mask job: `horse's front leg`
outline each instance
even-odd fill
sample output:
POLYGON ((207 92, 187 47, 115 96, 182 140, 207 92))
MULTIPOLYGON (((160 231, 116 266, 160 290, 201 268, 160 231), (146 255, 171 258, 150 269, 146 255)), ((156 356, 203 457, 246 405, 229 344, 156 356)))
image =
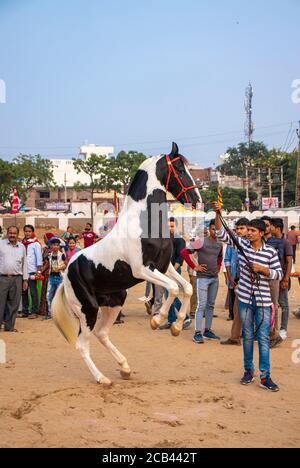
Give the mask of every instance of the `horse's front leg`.
POLYGON ((154 315, 151 319, 151 325, 152 329, 157 329, 166 319, 168 315, 169 309, 174 300, 179 294, 179 288, 177 282, 155 269, 151 271, 151 268, 142 266, 139 270, 134 272, 134 277, 143 279, 152 283, 163 287, 169 291, 169 295, 167 300, 163 304, 158 314, 154 315))
POLYGON ((178 312, 176 322, 173 323, 171 327, 171 331, 174 336, 178 336, 181 331, 183 327, 183 323, 187 313, 190 302, 190 299, 193 293, 193 289, 190 283, 187 281, 177 272, 172 264, 170 264, 166 274, 170 278, 178 283, 183 290, 184 299, 183 299, 182 306, 178 312))

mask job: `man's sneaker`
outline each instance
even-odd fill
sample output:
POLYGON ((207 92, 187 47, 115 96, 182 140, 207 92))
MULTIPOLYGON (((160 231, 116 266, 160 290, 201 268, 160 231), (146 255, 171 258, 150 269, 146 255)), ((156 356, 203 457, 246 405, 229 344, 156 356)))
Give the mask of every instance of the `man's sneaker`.
POLYGON ((220 340, 220 337, 219 337, 212 332, 212 330, 208 330, 206 329, 203 335, 206 338, 212 340, 220 340))
POLYGON ((230 345, 241 346, 241 341, 239 339, 235 340, 234 340, 230 338, 228 339, 219 343, 222 345, 230 345))
POLYGON ((280 345, 283 341, 283 340, 279 334, 277 337, 271 340, 270 341, 270 349, 272 349, 280 345))
POLYGON ((172 324, 169 322, 165 322, 165 323, 159 326, 160 331, 161 330, 170 329, 172 324))
POLYGON ((277 392, 279 391, 279 387, 272 381, 271 377, 266 377, 268 378, 261 379, 260 387, 264 389, 269 390, 273 392, 277 392))
POLYGON ((282 339, 282 340, 286 340, 287 338, 287 330, 283 329, 281 329, 279 333, 279 334, 282 339))
POLYGON ((195 332, 193 339, 194 342, 198 344, 204 344, 204 342, 203 337, 201 332, 195 332))
POLYGON ((190 318, 186 318, 183 323, 183 328, 184 330, 189 328, 192 322, 192 319, 190 318))
POLYGON ((245 386, 248 385, 249 385, 254 382, 255 378, 252 371, 245 371, 244 375, 240 381, 241 384, 245 386))

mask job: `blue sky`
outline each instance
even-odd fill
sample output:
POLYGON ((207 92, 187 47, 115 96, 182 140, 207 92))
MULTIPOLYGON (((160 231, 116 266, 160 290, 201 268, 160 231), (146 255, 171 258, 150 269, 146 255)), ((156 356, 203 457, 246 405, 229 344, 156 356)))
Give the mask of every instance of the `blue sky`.
POLYGON ((290 127, 289 122, 300 121, 300 104, 294 104, 291 99, 293 80, 300 79, 299 35, 300 0, 251 0, 210 0, 63 0, 0 0, 0 78, 6 83, 6 104, 0 104, 0 157, 11 158, 20 152, 57 157, 77 156, 79 145, 85 142, 116 146, 114 151, 134 149, 143 151, 147 154, 157 154, 168 151, 172 140, 177 141, 182 152, 193 162, 205 166, 213 165, 228 146, 236 144, 244 139, 244 92, 250 80, 254 89, 254 121, 256 126, 255 139, 264 141, 269 145, 283 146, 290 127))

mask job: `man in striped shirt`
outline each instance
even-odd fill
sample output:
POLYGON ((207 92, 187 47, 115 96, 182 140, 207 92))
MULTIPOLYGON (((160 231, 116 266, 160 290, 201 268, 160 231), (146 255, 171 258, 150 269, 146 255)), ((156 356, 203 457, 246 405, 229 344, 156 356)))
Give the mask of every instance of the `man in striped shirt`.
MULTIPOLYGON (((283 276, 281 265, 279 261, 278 255, 274 248, 266 244, 263 239, 265 228, 265 224, 262 220, 257 219, 250 221, 248 228, 248 239, 236 238, 245 253, 246 258, 238 250, 239 261, 240 277, 237 290, 237 294, 239 301, 239 307, 243 330, 244 365, 245 371, 243 378, 241 380, 241 385, 250 385, 254 380, 254 374, 253 355, 255 334, 257 335, 259 350, 259 365, 261 373, 261 381, 260 386, 265 389, 275 392, 280 389, 272 380, 270 376, 270 338, 269 338, 272 314, 271 311, 272 302, 270 292, 269 281, 273 279, 281 280, 283 276), (256 333, 253 332, 255 327, 256 333)), ((216 235, 222 241, 233 246, 232 240, 222 225, 220 215, 220 207, 217 203, 213 203, 213 208, 216 213, 216 235)))

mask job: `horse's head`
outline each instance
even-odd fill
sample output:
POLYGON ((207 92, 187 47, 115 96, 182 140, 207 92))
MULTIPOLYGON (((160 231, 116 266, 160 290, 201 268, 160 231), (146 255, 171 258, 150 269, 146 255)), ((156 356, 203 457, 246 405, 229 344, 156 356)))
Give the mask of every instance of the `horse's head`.
POLYGON ((158 179, 165 188, 169 192, 182 204, 191 204, 193 208, 196 208, 197 204, 201 202, 201 197, 198 189, 188 169, 188 161, 184 156, 180 155, 177 144, 173 142, 172 146, 172 150, 170 154, 161 156, 156 164, 156 175, 158 179))

